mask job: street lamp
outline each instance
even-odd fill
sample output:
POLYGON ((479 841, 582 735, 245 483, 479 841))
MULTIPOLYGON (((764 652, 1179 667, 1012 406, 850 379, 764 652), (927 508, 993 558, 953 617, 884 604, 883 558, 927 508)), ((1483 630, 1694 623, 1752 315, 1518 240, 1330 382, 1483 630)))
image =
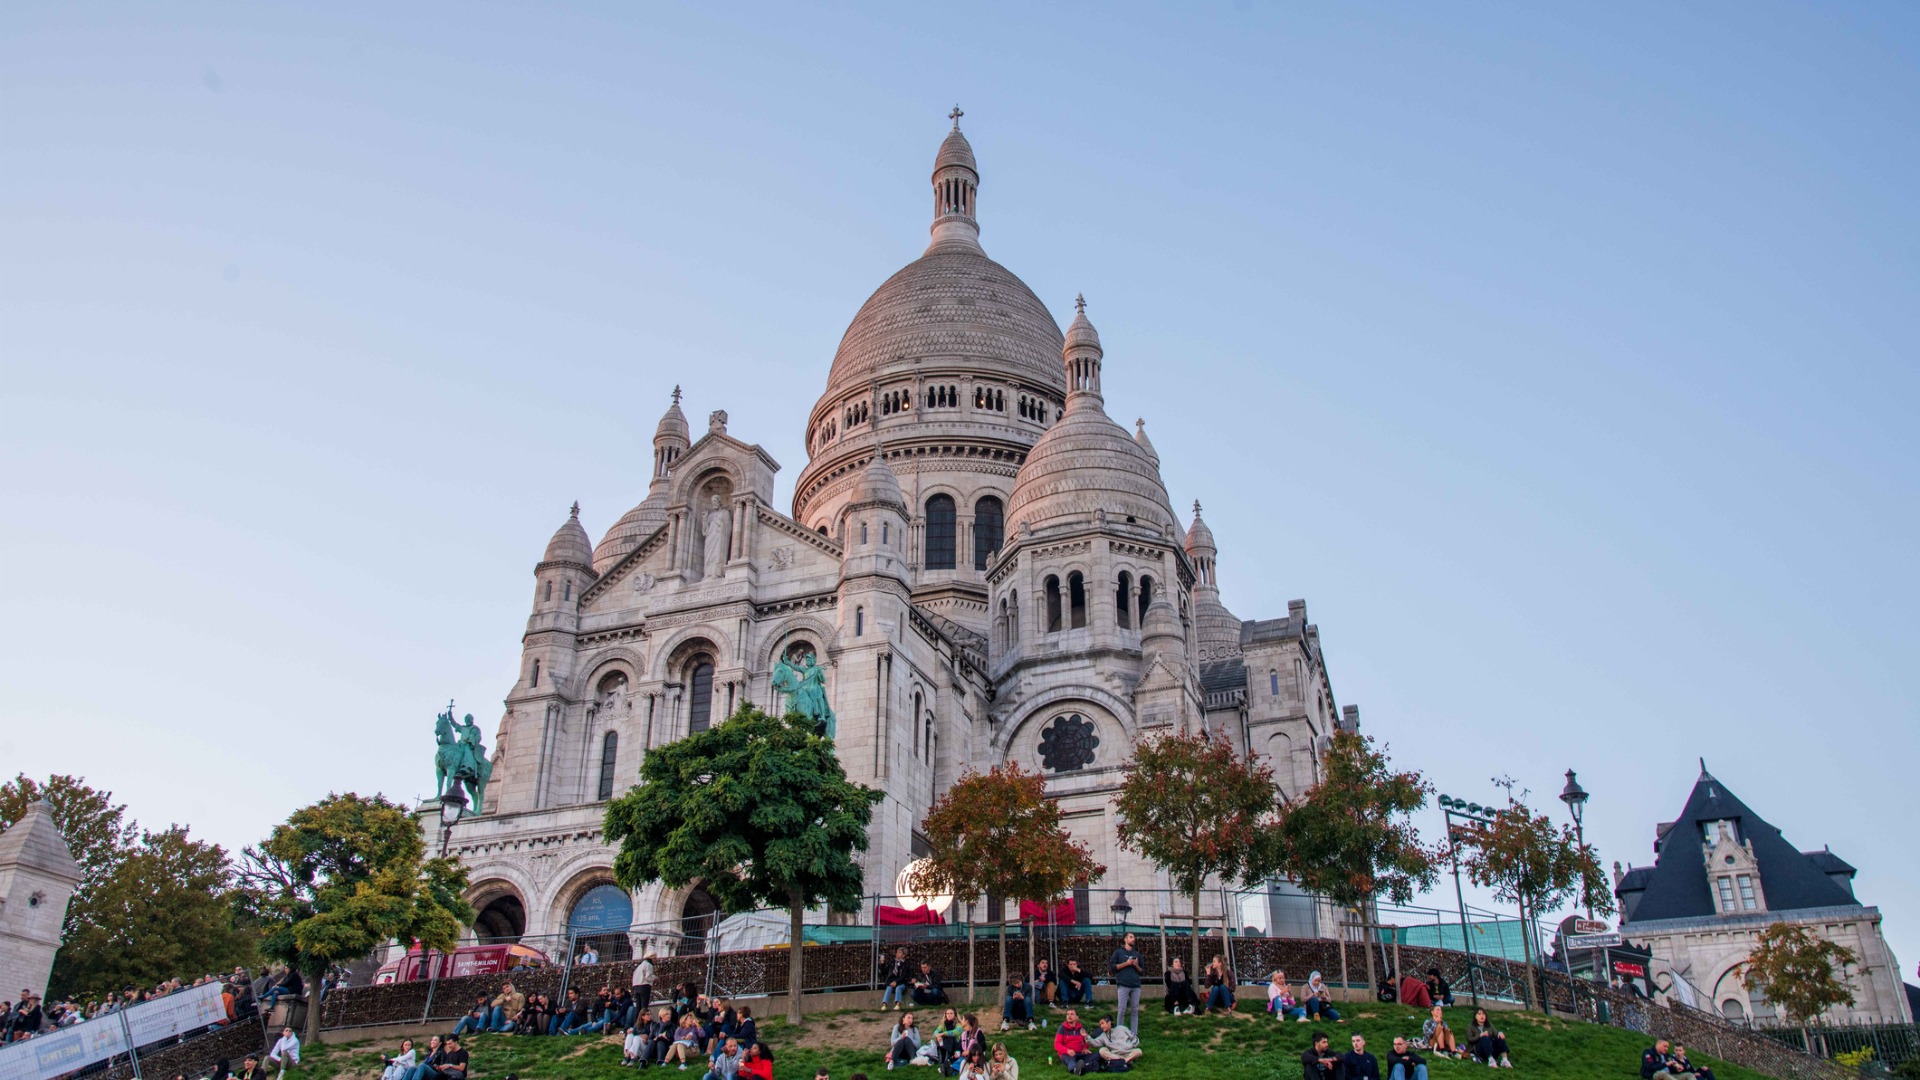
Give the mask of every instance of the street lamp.
MULTIPOLYGON (((1566 785, 1558 798, 1568 805, 1576 827, 1576 840, 1584 853, 1583 813, 1589 794, 1579 784, 1574 770, 1570 768, 1566 773, 1566 785)), ((1592 917, 1591 896, 1583 895, 1587 915, 1590 921, 1592 917)))
POLYGON ((446 858, 449 852, 451 831, 453 827, 464 814, 468 803, 464 794, 456 786, 440 797, 440 817, 442 836, 441 858, 446 858))
POLYGON ((1112 914, 1121 922, 1124 934, 1132 906, 1127 897, 1125 888, 1121 888, 1111 906, 1112 914))

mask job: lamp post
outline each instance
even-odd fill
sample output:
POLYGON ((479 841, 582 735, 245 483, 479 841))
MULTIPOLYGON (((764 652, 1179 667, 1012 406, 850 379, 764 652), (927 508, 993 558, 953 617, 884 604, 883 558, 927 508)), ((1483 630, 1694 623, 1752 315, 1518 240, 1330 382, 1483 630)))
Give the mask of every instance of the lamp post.
POLYGON ((1128 920, 1132 907, 1127 897, 1125 888, 1121 888, 1111 906, 1111 912, 1121 923, 1123 931, 1123 937, 1126 931, 1128 920))
POLYGON ((450 847, 450 839, 452 828, 464 814, 468 803, 464 793, 456 786, 440 796, 440 819, 442 836, 441 858, 447 858, 450 847))
MULTIPOLYGON (((1590 796, 1579 784, 1574 770, 1570 768, 1566 773, 1566 784, 1558 798, 1568 805, 1576 828, 1576 841, 1584 853, 1585 849, 1583 827, 1584 806, 1590 796)), ((1588 919, 1592 918, 1591 896, 1582 895, 1588 919)))
POLYGON ((1459 846, 1468 823, 1492 825, 1492 809, 1442 794, 1437 800, 1445 817, 1462 932, 1463 948, 1468 957, 1468 986, 1473 1007, 1480 1008, 1477 993, 1478 973, 1473 951, 1460 876, 1459 846))

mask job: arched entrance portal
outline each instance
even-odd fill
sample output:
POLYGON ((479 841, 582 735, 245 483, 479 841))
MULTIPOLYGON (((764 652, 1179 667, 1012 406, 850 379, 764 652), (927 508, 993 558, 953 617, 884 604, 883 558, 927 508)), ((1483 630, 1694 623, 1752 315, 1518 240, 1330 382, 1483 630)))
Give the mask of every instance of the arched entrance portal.
POLYGON ((573 956, 577 958, 589 943, 593 946, 602 963, 632 959, 632 950, 628 933, 633 917, 632 899, 628 892, 613 883, 596 885, 584 892, 574 903, 569 915, 568 926, 570 934, 574 937, 573 956))
POLYGON ((681 916, 682 943, 678 951, 683 954, 697 954, 705 951, 707 938, 721 915, 718 903, 702 886, 696 885, 686 898, 681 916))
POLYGON ((526 920, 524 908, 519 898, 511 893, 497 897, 482 907, 475 919, 473 926, 476 938, 480 943, 493 944, 518 942, 525 932, 526 920))

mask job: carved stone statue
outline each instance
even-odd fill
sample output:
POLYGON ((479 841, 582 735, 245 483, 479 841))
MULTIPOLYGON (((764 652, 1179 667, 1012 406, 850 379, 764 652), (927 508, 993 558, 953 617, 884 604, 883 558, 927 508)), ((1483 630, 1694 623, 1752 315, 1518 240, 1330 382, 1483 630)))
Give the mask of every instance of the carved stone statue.
POLYGON ((448 709, 436 717, 436 798, 451 791, 464 789, 468 803, 468 813, 479 814, 483 812, 485 788, 490 777, 492 767, 481 741, 481 732, 470 713, 457 725, 453 719, 453 708, 451 702, 448 709))
POLYGON ((775 663, 772 679, 773 688, 789 695, 786 709, 814 721, 823 736, 830 739, 834 738, 836 730, 835 715, 828 701, 824 686, 825 669, 817 664, 813 652, 806 652, 798 666, 789 663, 783 658, 775 663))
POLYGON ((729 553, 733 518, 731 512, 723 505, 719 495, 710 496, 710 507, 702 519, 703 541, 703 576, 717 578, 723 576, 729 553))

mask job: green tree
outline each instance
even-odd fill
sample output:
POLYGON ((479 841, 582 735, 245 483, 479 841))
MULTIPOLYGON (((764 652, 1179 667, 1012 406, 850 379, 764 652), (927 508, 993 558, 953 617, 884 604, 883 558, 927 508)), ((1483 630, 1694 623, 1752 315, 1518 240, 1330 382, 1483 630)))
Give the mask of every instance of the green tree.
POLYGON ((607 806, 604 836, 620 848, 613 865, 617 883, 631 890, 657 880, 674 889, 700 882, 727 912, 745 912, 764 904, 785 907, 791 919, 788 1021, 802 1021, 803 916, 807 908, 823 902, 836 911, 857 911, 864 878, 853 852, 866 850, 872 810, 885 794, 848 781, 829 739, 818 735, 812 722, 796 715, 777 719, 748 704, 717 726, 649 751, 643 760, 640 783, 607 806))
MULTIPOLYGON (((0 787, 0 833, 20 819, 30 804, 44 799, 49 805, 51 813, 83 875, 70 901, 62 933, 68 938, 98 921, 95 897, 136 841, 139 829, 125 814, 125 806, 112 803, 111 793, 93 789, 77 776, 53 775, 43 784, 21 773, 0 787)), ((73 988, 57 956, 50 991, 64 993, 73 988)))
MULTIPOLYGON (((1580 844, 1573 829, 1563 826, 1556 828, 1544 815, 1537 815, 1510 794, 1508 806, 1496 812, 1491 822, 1471 824, 1462 831, 1462 842, 1471 850, 1463 863, 1473 882, 1492 889, 1497 898, 1518 904, 1523 928, 1537 926, 1539 916, 1558 909, 1577 897, 1585 897, 1595 913, 1608 916, 1614 910, 1607 877, 1590 847, 1580 844)), ((1538 938, 1534 929, 1527 929, 1522 939, 1528 965, 1532 965, 1532 949, 1538 938)), ((1530 999, 1534 988, 1530 978, 1526 988, 1530 999)))
POLYGON ((1853 950, 1818 936, 1808 928, 1784 923, 1775 923, 1758 933, 1742 979, 1750 990, 1761 994, 1801 1028, 1807 1047, 1813 1047, 1807 1033, 1808 1025, 1831 1007, 1854 1005, 1855 997, 1846 976, 1845 967, 1859 962, 1853 950))
POLYGON ((420 827, 403 807, 377 794, 369 799, 348 792, 297 810, 257 848, 246 848, 243 876, 252 909, 266 930, 260 951, 301 971, 309 988, 307 1040, 318 1042, 321 982, 332 965, 360 958, 387 941, 419 942, 428 949, 451 949, 475 913, 462 898, 467 872, 452 860, 429 858, 420 827))
POLYGON ((1143 740, 1136 748, 1116 801, 1119 841, 1164 869, 1192 903, 1192 971, 1200 970, 1199 897, 1208 877, 1216 875, 1225 882, 1263 878, 1270 868, 1263 833, 1271 826, 1278 796, 1269 767, 1240 757, 1226 739, 1197 732, 1161 735, 1143 740))
POLYGON ((63 943, 55 967, 66 984, 59 992, 83 991, 112 993, 125 985, 151 985, 173 976, 188 977, 256 962, 258 934, 240 925, 236 873, 225 851, 218 845, 193 840, 185 827, 175 826, 160 832, 145 832, 93 895, 91 917, 77 927, 63 943))
MULTIPOLYGON (((1278 823, 1266 837, 1273 847, 1265 862, 1309 891, 1326 897, 1342 910, 1357 910, 1371 924, 1373 903, 1382 895, 1395 903, 1406 903, 1433 883, 1438 874, 1437 852, 1424 847, 1408 815, 1424 806, 1433 789, 1417 771, 1394 772, 1383 749, 1375 749, 1372 739, 1355 732, 1336 731, 1322 760, 1321 780, 1281 809, 1278 823)), ((1366 949, 1369 985, 1377 983, 1374 948, 1366 949)))
MULTIPOLYGON (((920 827, 932 851, 911 877, 908 886, 921 895, 947 893, 964 902, 989 895, 1004 900, 1050 901, 1076 885, 1103 877, 1106 868, 1094 862, 1087 847, 1072 840, 1060 826, 1060 806, 1045 796, 1045 778, 1011 763, 983 773, 968 771, 935 804, 920 827)), ((995 914, 1002 928, 999 937, 1000 971, 1007 971, 1004 919, 995 914)))

